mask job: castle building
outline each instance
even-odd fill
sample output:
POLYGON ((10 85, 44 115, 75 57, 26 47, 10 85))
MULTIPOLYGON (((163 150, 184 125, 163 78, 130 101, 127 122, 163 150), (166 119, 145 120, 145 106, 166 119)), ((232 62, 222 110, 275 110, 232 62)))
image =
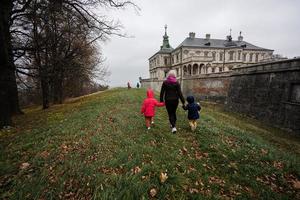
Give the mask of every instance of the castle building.
POLYGON ((200 76, 201 74, 220 73, 232 70, 232 68, 250 65, 267 61, 271 59, 273 55, 273 50, 259 47, 245 41, 244 41, 240 31, 237 41, 232 39, 231 34, 226 37, 226 39, 212 39, 210 34, 206 34, 204 39, 195 37, 195 33, 190 32, 188 37, 177 47, 175 49, 171 47, 167 33, 167 26, 165 26, 165 33, 163 37, 163 43, 159 51, 149 58, 149 70, 151 79, 163 80, 166 76, 168 71, 172 69, 176 70, 176 76, 200 76))

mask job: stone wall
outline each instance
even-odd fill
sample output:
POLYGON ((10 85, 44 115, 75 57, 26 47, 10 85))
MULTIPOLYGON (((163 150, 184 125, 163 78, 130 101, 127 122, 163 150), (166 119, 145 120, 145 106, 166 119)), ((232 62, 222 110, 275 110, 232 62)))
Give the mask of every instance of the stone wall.
POLYGON ((187 77, 183 78, 182 85, 182 89, 183 93, 185 96, 192 95, 197 99, 202 100, 215 101, 213 102, 225 103, 226 101, 228 91, 231 80, 231 72, 222 72, 224 73, 219 73, 209 74, 199 75, 195 77, 187 77))
MULTIPOLYGON (((178 81, 182 84, 181 85, 182 91, 184 96, 193 95, 196 99, 203 100, 216 101, 214 102, 224 103, 226 100, 227 94, 229 87, 231 79, 230 74, 232 73, 228 72, 227 73, 223 73, 207 74, 195 76, 189 76, 183 77, 183 79, 178 81)), ((156 79, 144 79, 140 82, 142 83, 142 87, 147 88, 151 88, 159 92, 163 81, 156 79)))
POLYGON ((290 129, 296 132, 300 133, 300 58, 276 62, 256 65, 241 68, 237 68, 233 70, 231 83, 229 88, 226 108, 232 111, 245 114, 266 122, 274 126, 290 129))

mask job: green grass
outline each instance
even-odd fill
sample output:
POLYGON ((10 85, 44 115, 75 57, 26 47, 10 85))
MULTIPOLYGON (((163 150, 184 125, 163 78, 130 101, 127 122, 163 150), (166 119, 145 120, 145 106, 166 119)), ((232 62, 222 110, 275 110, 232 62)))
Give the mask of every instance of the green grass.
POLYGON ((39 108, 25 109, 26 114, 22 116, 17 116, 14 120, 17 125, 13 130, 0 132, 0 185, 1 199, 151 199, 150 190, 155 189, 157 193, 153 198, 164 199, 295 199, 300 198, 299 188, 300 170, 300 141, 298 136, 294 136, 277 129, 268 127, 256 121, 236 114, 226 113, 219 107, 205 104, 201 113, 201 118, 196 132, 191 132, 189 128, 185 113, 179 107, 177 127, 179 132, 175 135, 171 135, 165 108, 158 108, 154 127, 148 132, 144 126, 144 119, 139 112, 141 103, 145 96, 145 89, 114 89, 92 95, 75 99, 63 105, 54 106, 48 110, 44 111, 39 108), (159 177, 162 172, 167 173, 168 178, 162 183, 159 177))

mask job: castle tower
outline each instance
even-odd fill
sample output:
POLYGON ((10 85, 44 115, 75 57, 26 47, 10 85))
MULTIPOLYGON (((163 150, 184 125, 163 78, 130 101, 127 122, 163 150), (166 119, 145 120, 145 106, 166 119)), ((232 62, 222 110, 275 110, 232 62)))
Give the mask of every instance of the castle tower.
POLYGON ((167 34, 167 25, 165 25, 165 33, 163 37, 163 45, 161 46, 161 50, 165 49, 169 49, 172 48, 169 43, 169 36, 167 34))

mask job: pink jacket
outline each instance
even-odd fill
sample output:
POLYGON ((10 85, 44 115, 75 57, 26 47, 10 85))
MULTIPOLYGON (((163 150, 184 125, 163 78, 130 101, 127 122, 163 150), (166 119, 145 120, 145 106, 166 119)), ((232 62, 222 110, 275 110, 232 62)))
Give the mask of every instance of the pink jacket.
POLYGON ((147 97, 144 101, 142 105, 141 112, 144 116, 148 117, 152 117, 155 116, 155 106, 160 107, 165 105, 164 102, 158 102, 154 97, 154 93, 152 89, 148 89, 147 92, 147 97))

